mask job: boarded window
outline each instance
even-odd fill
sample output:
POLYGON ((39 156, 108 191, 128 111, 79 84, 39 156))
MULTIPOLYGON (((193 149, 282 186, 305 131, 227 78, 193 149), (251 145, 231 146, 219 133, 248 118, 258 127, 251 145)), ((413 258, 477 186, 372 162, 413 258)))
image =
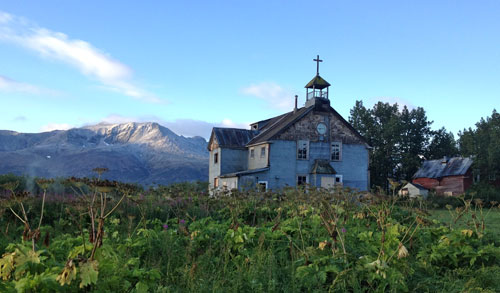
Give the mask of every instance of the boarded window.
POLYGON ((305 140, 299 140, 297 143, 297 159, 307 159, 308 157, 309 141, 305 140))
POLYGON ((261 147, 261 152, 260 157, 263 158, 266 156, 266 147, 264 146, 265 147, 261 147))
POLYGON ((214 156, 214 164, 217 164, 218 162, 218 153, 215 153, 214 156))
POLYGON ((341 160, 341 156, 342 144, 341 142, 332 142, 331 147, 331 160, 334 161, 339 161, 341 160))
POLYGON ((251 149, 250 150, 250 158, 254 158, 255 156, 255 152, 253 148, 251 149))
POLYGON ((307 176, 303 175, 298 175, 297 178, 297 186, 301 186, 307 184, 307 176))

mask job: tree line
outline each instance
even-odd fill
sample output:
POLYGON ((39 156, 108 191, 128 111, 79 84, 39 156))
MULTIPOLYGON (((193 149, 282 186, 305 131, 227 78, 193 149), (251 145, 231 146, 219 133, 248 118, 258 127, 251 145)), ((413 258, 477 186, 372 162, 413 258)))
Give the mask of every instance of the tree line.
POLYGON ((381 102, 376 103, 372 108, 366 108, 362 101, 357 101, 350 112, 349 122, 366 140, 371 147, 370 156, 370 171, 371 187, 388 188, 388 179, 410 181, 424 160, 440 159, 446 156, 451 157, 456 156, 473 157, 474 164, 473 168, 479 170, 482 179, 486 177, 490 180, 495 180, 500 174, 500 114, 493 110, 491 117, 481 118, 474 129, 470 127, 459 132, 457 141, 452 133, 443 128, 436 130, 430 129, 433 121, 429 121, 423 108, 419 107, 410 110, 406 105, 401 108, 397 103, 392 104, 381 102))

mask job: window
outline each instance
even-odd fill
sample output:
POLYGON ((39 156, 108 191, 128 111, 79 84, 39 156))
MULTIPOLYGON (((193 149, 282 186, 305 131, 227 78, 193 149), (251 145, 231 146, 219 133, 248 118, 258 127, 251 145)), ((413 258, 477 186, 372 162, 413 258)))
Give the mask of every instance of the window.
POLYGON ((214 156, 214 164, 217 164, 218 162, 218 153, 215 153, 214 156))
POLYGON ((219 185, 219 178, 214 178, 214 188, 217 188, 219 185))
POLYGON ((335 178, 335 185, 343 185, 343 176, 341 175, 336 175, 335 178))
POLYGON ((262 147, 261 148, 261 152, 260 157, 263 158, 266 156, 266 147, 264 146, 262 147))
POLYGON ((307 176, 303 175, 298 175, 297 178, 297 186, 301 186, 307 184, 307 176))
POLYGON ((299 140, 297 143, 297 159, 307 159, 308 157, 309 141, 305 140, 299 140))
POLYGON ((331 160, 334 161, 340 161, 341 159, 342 151, 342 143, 340 142, 332 142, 331 147, 331 160))
POLYGON ((259 191, 263 192, 267 191, 267 187, 268 183, 267 181, 258 181, 258 185, 257 186, 259 191))
POLYGON ((253 148, 251 148, 250 151, 250 158, 254 158, 255 156, 255 152, 253 148))

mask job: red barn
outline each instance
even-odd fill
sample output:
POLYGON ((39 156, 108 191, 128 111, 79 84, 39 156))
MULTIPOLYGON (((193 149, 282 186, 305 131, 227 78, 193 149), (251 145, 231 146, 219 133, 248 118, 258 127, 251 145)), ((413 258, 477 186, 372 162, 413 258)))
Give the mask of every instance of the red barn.
POLYGON ((456 157, 449 159, 446 157, 440 160, 432 160, 424 161, 423 166, 414 174, 412 182, 418 184, 430 190, 434 190, 437 194, 452 195, 456 195, 464 193, 473 183, 473 177, 471 167, 473 161, 469 158, 456 157))

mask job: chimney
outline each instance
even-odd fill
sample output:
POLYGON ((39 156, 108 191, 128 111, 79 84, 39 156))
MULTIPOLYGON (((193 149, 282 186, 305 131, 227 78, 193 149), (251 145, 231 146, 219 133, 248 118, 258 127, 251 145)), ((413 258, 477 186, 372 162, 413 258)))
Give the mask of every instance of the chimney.
POLYGON ((448 160, 448 157, 446 156, 444 156, 441 162, 443 164, 447 164, 448 160))
POLYGON ((298 95, 295 95, 295 102, 294 113, 298 112, 297 111, 298 97, 298 95))

